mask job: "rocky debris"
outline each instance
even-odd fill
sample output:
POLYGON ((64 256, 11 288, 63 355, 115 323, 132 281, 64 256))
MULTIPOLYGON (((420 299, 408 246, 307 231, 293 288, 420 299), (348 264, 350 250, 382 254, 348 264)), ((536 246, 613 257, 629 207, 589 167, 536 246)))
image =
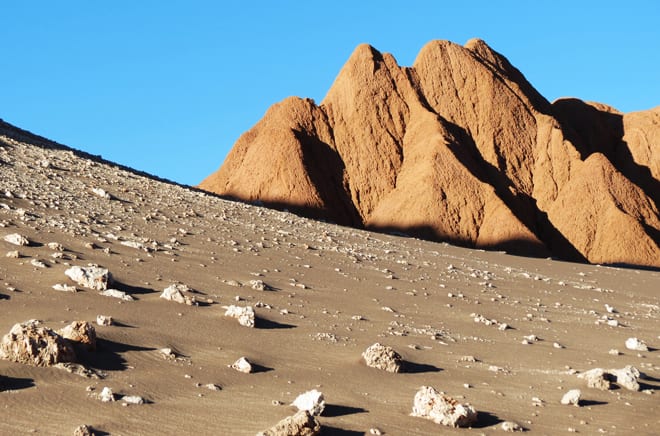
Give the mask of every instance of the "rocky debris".
POLYGON ((507 432, 520 432, 524 431, 524 428, 515 422, 511 421, 504 421, 500 426, 501 430, 507 432))
POLYGON ((120 242, 121 245, 136 249, 141 251, 148 252, 146 253, 153 251, 153 249, 142 243, 137 241, 127 240, 125 240, 120 242))
POLYGON ((411 416, 428 419, 438 424, 454 427, 468 427, 475 423, 478 415, 475 409, 470 404, 461 404, 453 398, 435 390, 432 386, 422 386, 415 395, 413 405, 411 416))
POLYGON ((5 235, 3 240, 11 244, 19 246, 26 246, 30 245, 30 242, 28 238, 24 236, 17 233, 16 233, 5 235))
POLYGON ((38 268, 47 268, 48 266, 42 261, 38 259, 31 259, 30 264, 38 268))
POLYGON ((18 259, 22 256, 18 250, 7 251, 6 256, 7 258, 18 259))
POLYGON ((96 434, 90 426, 86 425, 80 425, 74 430, 73 435, 74 436, 95 436, 96 434))
POLYGON ((579 407, 579 403, 581 398, 581 391, 578 389, 572 389, 565 393, 560 401, 562 405, 573 405, 577 407, 579 407))
POLYGON ((187 285, 181 284, 173 284, 164 289, 165 290, 161 293, 160 297, 166 300, 188 305, 194 305, 197 303, 195 297, 186 294, 191 290, 187 285))
POLYGON ((3 337, 0 343, 0 358, 20 363, 37 366, 52 366, 59 363, 76 361, 76 354, 70 342, 49 328, 40 326, 40 322, 36 320, 30 320, 23 323, 16 324, 11 328, 10 332, 3 337))
POLYGON ((233 318, 237 319, 240 325, 247 327, 253 328, 255 325, 255 316, 254 309, 250 306, 241 306, 231 305, 222 307, 226 310, 224 316, 233 318))
POLYGON ((77 288, 74 286, 63 284, 56 284, 51 287, 55 290, 62 292, 70 292, 74 293, 77 292, 77 288))
POLYGON ((85 267, 75 266, 65 270, 65 275, 81 286, 94 290, 103 291, 107 290, 109 285, 111 282, 111 275, 108 269, 103 268, 96 266, 91 266, 85 267))
POLYGON ((92 379, 100 379, 105 378, 106 374, 93 369, 88 368, 81 364, 73 362, 65 362, 61 363, 58 363, 52 366, 61 369, 69 373, 81 376, 82 377, 92 379))
POLYGON ((97 315, 96 321, 97 325, 102 326, 112 326, 113 324, 113 318, 110 316, 101 315, 97 315))
POLYGON ((369 347, 361 354, 367 366, 389 372, 396 373, 400 372, 402 368, 403 360, 401 356, 390 347, 379 343, 375 343, 369 347))
POLYGON ((295 414, 283 419, 269 429, 257 433, 257 436, 315 436, 321 434, 321 426, 317 418, 310 414, 308 411, 300 410, 295 414))
POLYGON ((60 243, 56 242, 50 242, 46 244, 49 249, 54 251, 58 251, 60 252, 64 251, 64 247, 60 243))
POLYGON ((627 349, 635 351, 649 351, 648 347, 645 341, 639 339, 635 337, 630 337, 632 338, 628 338, 625 342, 625 345, 627 349))
POLYGON ((86 321, 75 321, 56 332, 63 337, 69 340, 80 344, 90 351, 94 351, 96 348, 96 331, 93 325, 86 321))
POLYGON ((107 290, 100 292, 100 295, 108 297, 116 298, 125 301, 134 301, 134 298, 130 295, 123 291, 118 290, 114 289, 107 289, 107 290))
POLYGON ((250 373, 254 370, 253 369, 252 365, 246 357, 240 357, 239 359, 235 361, 232 365, 230 365, 231 368, 243 373, 250 373))
POLYGON ((296 407, 300 411, 305 411, 309 412, 313 416, 320 416, 325 408, 325 400, 323 395, 319 390, 314 389, 301 394, 293 401, 292 406, 296 407))

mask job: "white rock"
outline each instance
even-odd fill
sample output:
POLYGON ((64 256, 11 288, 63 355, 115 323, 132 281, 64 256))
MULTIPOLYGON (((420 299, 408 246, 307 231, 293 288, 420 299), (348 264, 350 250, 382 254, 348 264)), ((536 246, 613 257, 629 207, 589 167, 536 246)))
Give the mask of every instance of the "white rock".
POLYGON ((299 395, 294 401, 292 405, 296 407, 301 411, 307 411, 313 416, 319 416, 323 411, 325 407, 325 402, 324 397, 322 393, 315 389, 299 395))
POLYGON ((428 419, 438 424, 454 427, 468 427, 477 421, 477 412, 470 404, 461 404, 456 400, 437 391, 433 387, 427 386, 422 386, 415 395, 411 416, 419 417, 428 419))
POLYGON ((26 237, 17 233, 13 233, 15 234, 9 234, 4 237, 4 240, 9 243, 14 245, 21 246, 27 246, 31 243, 30 242, 26 237))
POLYGON ((640 386, 638 380, 641 375, 638 369, 630 365, 620 369, 612 369, 608 372, 615 377, 615 383, 624 388, 635 391, 640 391, 640 386))
POLYGON ((247 373, 251 373, 253 369, 253 368, 251 364, 248 360, 248 359, 244 357, 241 357, 233 363, 230 367, 240 372, 247 373))
POLYGON ((579 403, 581 396, 581 391, 578 389, 573 389, 564 394, 564 395, 561 400, 561 404, 564 405, 573 405, 577 407, 579 407, 579 403))
POLYGON ((633 338, 628 338, 625 343, 626 348, 630 350, 639 351, 648 351, 648 347, 646 343, 644 341, 637 338, 635 337, 631 337, 633 338))
POLYGON ((261 280, 250 280, 249 284, 250 284, 251 288, 255 290, 265 291, 272 290, 272 288, 261 280))
POLYGON ((120 299, 124 301, 134 301, 133 297, 125 293, 125 292, 114 289, 109 289, 100 293, 100 295, 116 298, 120 299))
POLYGON ((159 297, 169 301, 173 301, 181 304, 192 305, 196 304, 196 300, 194 296, 189 296, 185 294, 187 292, 191 290, 188 286, 181 284, 173 284, 164 289, 163 293, 159 297))
POLYGON ((512 421, 503 421, 500 427, 503 431, 508 432, 515 432, 519 431, 520 432, 524 431, 523 427, 522 427, 518 424, 512 421))
POLYGON ((54 290, 62 292, 77 292, 77 288, 74 286, 72 286, 64 284, 56 284, 52 286, 54 290))
POLYGON ((104 189, 100 188, 92 188, 91 191, 98 196, 105 199, 111 199, 111 197, 109 193, 107 193, 104 189))
POLYGON ((321 434, 321 426, 317 419, 308 412, 306 411, 299 411, 295 414, 285 418, 269 429, 257 433, 257 436, 315 436, 321 434))
POLYGON ((38 268, 47 268, 47 265, 43 262, 37 259, 32 259, 30 262, 32 266, 34 266, 38 268))
POLYGON ((255 316, 254 309, 250 306, 239 306, 231 305, 222 307, 226 309, 225 316, 230 317, 237 319, 240 325, 247 327, 253 328, 255 324, 255 316))
POLYGON ((70 279, 82 286, 91 289, 102 291, 108 289, 108 286, 111 281, 111 274, 107 269, 94 266, 86 267, 75 266, 66 270, 65 273, 70 279))
POLYGON ((64 250, 63 246, 59 243, 55 242, 49 242, 47 245, 48 248, 54 251, 62 251, 64 250))
POLYGON ((12 258, 17 259, 21 257, 21 255, 19 251, 17 250, 7 251, 6 256, 8 258, 12 258))
POLYGON ((396 373, 400 372, 401 370, 403 360, 401 356, 395 351, 391 347, 383 345, 379 343, 375 343, 369 347, 361 354, 367 366, 389 372, 396 373))
POLYGON ((110 402, 115 401, 115 397, 111 388, 107 387, 104 387, 98 397, 102 402, 110 402))
POLYGON ((97 315, 96 321, 97 325, 104 326, 109 326, 113 325, 113 318, 110 316, 101 315, 97 315))
POLYGON ((153 250, 149 247, 140 242, 136 241, 129 240, 125 240, 120 242, 121 245, 147 252, 149 252, 153 250))
POLYGON ((146 403, 142 397, 133 395, 134 396, 124 396, 120 399, 125 403, 138 405, 146 403))
POLYGON ((35 319, 14 325, 8 334, 4 335, 0 343, 0 357, 11 361, 36 366, 52 366, 59 363, 76 361, 76 355, 71 343, 50 328, 42 327, 40 322, 35 319))
POLYGON ((594 388, 603 390, 607 390, 611 389, 611 383, 610 383, 613 378, 609 373, 602 368, 595 368, 578 375, 578 378, 584 379, 587 383, 587 387, 594 388))

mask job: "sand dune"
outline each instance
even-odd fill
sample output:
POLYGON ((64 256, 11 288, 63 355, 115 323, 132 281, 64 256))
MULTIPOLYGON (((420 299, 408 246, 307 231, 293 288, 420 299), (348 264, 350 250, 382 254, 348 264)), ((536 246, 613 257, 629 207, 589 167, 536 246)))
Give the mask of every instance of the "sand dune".
POLYGON ((52 367, 38 367, 0 359, 0 434, 71 434, 84 423, 98 434, 213 434, 252 435, 297 412, 290 404, 302 393, 316 389, 324 394, 326 406, 319 419, 322 434, 498 434, 502 423, 512 421, 535 434, 558 434, 577 431, 583 434, 658 434, 659 359, 660 279, 658 271, 613 268, 511 256, 326 224, 287 213, 224 200, 203 192, 163 182, 67 149, 4 124, 0 126, 2 189, 0 204, 0 284, 0 335, 8 334, 14 324, 36 319, 56 331, 76 320, 95 323, 97 343, 95 352, 77 348, 77 359, 95 379, 52 367), (453 429, 411 415, 414 395, 421 386, 430 386, 474 407, 479 415, 472 429, 453 429), (591 388, 577 375, 593 368, 623 368, 630 364, 646 375, 637 391, 615 386, 611 391, 591 388), (104 296, 71 280, 64 271, 93 264, 108 269, 112 276, 109 287, 129 294, 133 302, 104 296), (376 341, 394 349, 404 361, 404 370, 395 374, 365 366, 361 354, 376 341), (252 306, 257 319, 251 329, 224 315, 229 305, 252 306), (172 284, 187 285, 180 291, 197 304, 180 304, 159 297, 172 284), (559 403, 570 389, 581 389, 580 408, 559 403), (629 351, 624 344, 631 336, 647 342, 650 351, 629 351), (242 356, 252 362, 254 371, 246 374, 229 367, 242 356), (15 245, 3 239, 13 233, 27 238, 29 245, 15 245), (97 315, 111 316, 113 325, 96 325, 97 315), (103 402, 101 392, 108 387, 116 401, 103 402), (139 396, 145 404, 127 403, 139 396))

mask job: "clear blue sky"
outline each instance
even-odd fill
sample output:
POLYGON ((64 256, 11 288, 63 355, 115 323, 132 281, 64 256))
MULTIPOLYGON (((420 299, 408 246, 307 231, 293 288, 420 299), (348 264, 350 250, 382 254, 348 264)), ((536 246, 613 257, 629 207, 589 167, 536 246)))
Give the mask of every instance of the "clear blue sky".
POLYGON ((654 0, 457 1, 275 1, 61 0, 7 1, 0 2, 0 119, 70 146, 184 184, 196 184, 219 167, 238 136, 259 120, 270 105, 292 94, 321 101, 345 61, 358 43, 367 42, 381 51, 392 53, 401 65, 411 65, 421 47, 432 39, 447 39, 461 44, 478 36, 509 59, 548 100, 570 96, 607 103, 627 112, 660 106, 660 1, 654 0))

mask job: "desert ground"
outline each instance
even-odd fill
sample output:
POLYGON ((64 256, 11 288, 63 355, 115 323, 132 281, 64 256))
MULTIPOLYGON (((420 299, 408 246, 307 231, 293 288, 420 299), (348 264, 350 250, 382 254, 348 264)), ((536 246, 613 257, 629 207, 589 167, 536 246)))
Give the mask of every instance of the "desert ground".
POLYGON ((254 435, 297 411, 290 405, 299 394, 315 388, 323 393, 327 405, 319 418, 321 434, 360 435, 499 434, 504 421, 513 421, 532 434, 579 434, 650 435, 660 433, 660 273, 656 270, 629 269, 512 256, 342 227, 221 198, 156 179, 6 127, 0 133, 0 245, 0 337, 15 325, 35 318, 55 331, 76 320, 94 323, 98 340, 96 351, 78 351, 78 362, 89 370, 84 375, 0 359, 0 434, 70 435, 84 423, 97 434, 128 435, 254 435), (411 415, 413 398, 420 386, 431 386, 478 410, 478 421, 469 428, 451 428, 411 415), (133 302, 105 296, 72 281, 64 272, 71 267, 92 264, 109 269, 115 281, 109 286, 133 296, 133 302), (630 364, 642 373, 639 392, 615 385, 609 390, 590 388, 578 375, 593 368, 623 368, 630 364), (360 354, 375 342, 393 347, 405 360, 404 372, 391 373, 366 366, 360 354), (257 316, 253 329, 223 315, 228 305, 252 306, 257 316), (180 304, 159 297, 172 284, 188 285, 197 304, 180 304), (581 389, 580 407, 559 403, 570 389, 581 389), (229 367, 241 356, 253 363, 253 373, 243 373, 229 367), (646 342, 649 351, 627 350, 625 340, 634 337, 646 342), (29 245, 16 246, 2 239, 13 233, 29 239, 29 245), (98 396, 108 386, 117 401, 102 402, 98 396), (112 316, 113 325, 96 325, 97 315, 112 316), (145 404, 128 404, 122 396, 141 396, 145 404), (76 292, 54 290, 56 284, 75 287, 76 292))

